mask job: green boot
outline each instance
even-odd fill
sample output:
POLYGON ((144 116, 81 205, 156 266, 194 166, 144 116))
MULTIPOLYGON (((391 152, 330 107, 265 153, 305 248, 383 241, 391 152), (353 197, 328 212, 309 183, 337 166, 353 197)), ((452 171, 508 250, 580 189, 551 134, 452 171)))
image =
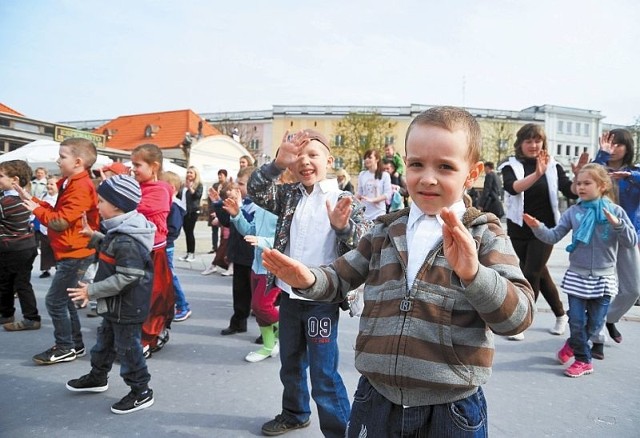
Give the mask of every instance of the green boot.
POLYGON ((268 325, 270 326, 260 327, 261 334, 263 339, 263 347, 259 350, 254 352, 250 352, 245 358, 245 360, 252 363, 261 361, 273 356, 277 355, 279 351, 276 340, 276 336, 273 325, 268 325))

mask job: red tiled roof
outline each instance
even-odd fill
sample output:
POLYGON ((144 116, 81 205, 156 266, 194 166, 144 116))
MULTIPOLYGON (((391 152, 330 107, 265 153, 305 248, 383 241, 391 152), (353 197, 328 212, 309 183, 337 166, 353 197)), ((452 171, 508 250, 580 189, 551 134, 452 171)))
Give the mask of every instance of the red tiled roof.
POLYGON ((185 139, 185 135, 188 131, 195 141, 198 134, 198 124, 202 121, 202 133, 203 137, 222 134, 191 110, 179 110, 144 114, 121 116, 93 130, 97 134, 103 134, 107 136, 106 143, 107 147, 124 150, 132 150, 139 145, 146 143, 152 143, 157 145, 162 149, 179 147, 185 139))
POLYGON ((24 115, 3 104, 1 102, 0 105, 0 113, 4 113, 14 115, 20 116, 24 117, 24 115))

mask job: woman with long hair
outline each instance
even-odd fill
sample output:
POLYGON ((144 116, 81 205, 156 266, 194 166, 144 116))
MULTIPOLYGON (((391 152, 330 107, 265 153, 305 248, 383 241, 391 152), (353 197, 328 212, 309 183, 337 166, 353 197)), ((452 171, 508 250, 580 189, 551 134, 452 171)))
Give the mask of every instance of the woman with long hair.
POLYGON ((185 261, 195 261, 195 240, 194 231, 196 223, 201 211, 201 200, 203 192, 203 186, 200 179, 199 171, 193 166, 189 166, 186 173, 185 182, 179 197, 183 202, 186 209, 186 213, 184 218, 183 227, 185 234, 187 250, 187 254, 179 259, 185 261))

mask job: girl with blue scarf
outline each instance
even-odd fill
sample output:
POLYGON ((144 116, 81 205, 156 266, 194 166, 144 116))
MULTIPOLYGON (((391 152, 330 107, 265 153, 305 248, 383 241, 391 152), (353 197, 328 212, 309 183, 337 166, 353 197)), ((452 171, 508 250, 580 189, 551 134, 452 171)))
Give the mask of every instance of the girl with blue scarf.
POLYGON ((594 163, 583 166, 575 178, 575 189, 580 199, 578 203, 565 211, 556 227, 550 229, 530 215, 524 214, 524 220, 538 239, 549 244, 556 244, 572 229, 572 243, 566 248, 569 253, 569 266, 562 283, 562 288, 568 296, 570 338, 556 355, 562 365, 575 356, 575 361, 563 372, 571 378, 593 373, 592 352, 589 346, 589 339, 600 331, 604 324, 610 301, 618 293, 618 282, 616 274, 616 265, 618 245, 630 248, 637 245, 638 239, 635 229, 625 210, 610 201, 606 196, 611 191, 611 182, 606 170, 603 166, 594 163))

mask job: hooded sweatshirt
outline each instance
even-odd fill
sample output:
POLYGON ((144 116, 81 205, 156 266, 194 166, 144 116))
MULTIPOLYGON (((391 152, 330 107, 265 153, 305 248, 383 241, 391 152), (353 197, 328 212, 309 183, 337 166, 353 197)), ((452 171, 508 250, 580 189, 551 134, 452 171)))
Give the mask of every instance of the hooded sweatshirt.
POLYGON ((108 319, 118 323, 143 323, 148 313, 153 277, 153 265, 150 255, 153 246, 156 227, 136 210, 102 221, 101 226, 103 233, 97 232, 92 236, 89 246, 99 250, 99 260, 98 269, 93 283, 89 285, 88 290, 91 299, 97 300, 97 313, 108 319))

